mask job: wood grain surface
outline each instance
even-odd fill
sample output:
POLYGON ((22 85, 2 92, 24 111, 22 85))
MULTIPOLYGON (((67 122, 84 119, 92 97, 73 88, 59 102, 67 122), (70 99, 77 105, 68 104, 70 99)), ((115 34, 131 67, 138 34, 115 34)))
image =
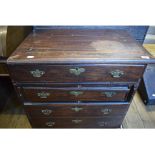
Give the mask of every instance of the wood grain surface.
POLYGON ((96 88, 90 87, 80 88, 74 87, 76 88, 48 88, 50 87, 44 88, 38 88, 36 87, 32 88, 28 88, 26 87, 22 89, 22 93, 25 102, 51 102, 58 101, 56 102, 67 101, 69 102, 74 101, 101 101, 99 102, 106 101, 127 101, 127 97, 129 92, 129 89, 126 87, 112 87, 108 88, 100 87, 96 88), (109 95, 110 92, 110 97, 109 95))
POLYGON ((17 82, 40 82, 44 83, 57 82, 61 83, 70 82, 121 82, 137 82, 138 80, 143 74, 145 67, 144 65, 140 65, 116 64, 90 64, 66 65, 46 65, 34 64, 29 65, 29 64, 25 65, 19 64, 21 65, 13 65, 9 66, 9 68, 10 74, 13 80, 17 82), (120 75, 120 77, 116 78, 112 76, 112 72, 117 72, 115 71, 123 72, 123 75, 120 75), (33 72, 43 72, 43 73, 40 77, 36 77, 31 73, 33 72), (83 69, 84 71, 79 73, 77 76, 76 74, 71 72, 71 70, 73 70, 77 72, 79 69, 83 69))
POLYGON ((17 63, 21 62, 24 63, 31 63, 35 62, 44 63, 89 63, 93 62, 100 63, 113 63, 111 62, 118 63, 116 62, 123 63, 127 62, 130 63, 138 63, 138 62, 142 63, 155 62, 155 61, 151 55, 138 43, 125 31, 121 30, 80 30, 37 30, 31 33, 16 50, 11 56, 8 60, 8 65, 12 62, 17 63))
POLYGON ((52 103, 54 104, 38 105, 26 105, 24 106, 26 111, 30 117, 69 117, 69 116, 76 117, 82 117, 80 116, 88 117, 92 117, 92 115, 95 117, 109 116, 113 116, 122 115, 126 114, 127 110, 128 110, 129 104, 119 104, 101 103, 95 104, 97 103, 85 103, 81 105, 77 104, 68 103, 60 104, 52 103))

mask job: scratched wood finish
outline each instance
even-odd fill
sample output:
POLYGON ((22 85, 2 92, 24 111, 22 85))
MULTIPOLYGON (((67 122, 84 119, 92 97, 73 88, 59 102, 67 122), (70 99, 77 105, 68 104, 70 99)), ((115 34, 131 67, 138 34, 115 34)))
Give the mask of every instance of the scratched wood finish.
POLYGON ((44 63, 59 63, 57 64, 64 63, 105 63, 105 62, 109 63, 113 62, 118 63, 144 63, 155 62, 155 61, 151 55, 138 43, 125 31, 121 30, 80 30, 37 30, 31 33, 15 51, 8 60, 8 63, 37 63, 35 62, 44 63))
POLYGON ((123 64, 125 65, 113 64, 97 64, 89 65, 91 64, 83 65, 43 65, 35 64, 33 65, 13 65, 9 66, 11 76, 14 81, 23 82, 44 82, 42 83, 51 82, 64 82, 62 83, 69 82, 121 82, 137 82, 138 80, 143 74, 145 67, 144 65, 131 65, 123 64), (111 73, 116 71, 118 70, 124 73, 120 77, 116 78, 111 75, 111 73), (75 69, 81 69, 81 68, 85 70, 78 75, 75 74, 70 72, 70 70, 75 69), (44 74, 39 77, 34 77, 33 73, 31 72, 35 72, 38 70, 40 72, 44 72, 44 74))
MULTIPOLYGON (((60 128, 105 128, 120 127, 121 124, 126 113, 126 109, 122 109, 125 104, 129 104, 138 86, 146 66, 150 63, 155 63, 155 59, 139 44, 129 35, 125 31, 109 30, 37 30, 30 34, 10 57, 7 61, 12 80, 18 92, 18 95, 23 102, 31 107, 35 103, 37 112, 37 105, 44 104, 48 106, 47 103, 53 99, 54 104, 59 104, 65 100, 69 104, 71 100, 73 105, 77 104, 81 105, 85 102, 80 102, 81 99, 91 104, 92 100, 96 101, 96 107, 99 100, 101 102, 101 97, 97 88, 99 84, 109 84, 110 92, 115 87, 122 86, 120 87, 126 86, 129 91, 120 92, 121 96, 113 98, 112 104, 119 105, 118 98, 123 101, 119 107, 119 113, 115 115, 110 114, 106 116, 98 112, 98 116, 95 116, 95 110, 90 117, 83 114, 77 117, 75 109, 74 115, 70 112, 66 113, 66 116, 58 116, 60 112, 58 112, 53 116, 47 118, 40 115, 36 116, 32 115, 32 112, 27 111, 27 115, 31 123, 32 127, 43 128, 49 127, 60 128), (84 95, 80 94, 77 98, 77 103, 67 92, 73 89, 70 86, 75 84, 79 86, 82 84, 97 84, 92 86, 95 92, 89 89, 85 91, 84 95), (51 85, 59 85, 59 87, 55 87, 54 97, 47 99, 43 102, 45 98, 43 94, 44 99, 38 100, 36 94, 40 93, 43 89, 41 89, 41 85, 52 94, 53 91, 49 89, 51 85), (128 99, 126 103, 124 99, 123 93, 128 99), (63 90, 61 84, 66 86, 63 90), (26 89, 30 86, 32 90, 26 89), (125 93, 129 92, 127 97, 125 93)), ((107 105, 109 100, 103 98, 102 102, 107 105)), ((45 108, 42 112, 48 113, 45 108)), ((92 111, 90 106, 88 113, 92 111)), ((82 90, 79 88, 75 91, 82 90)))
POLYGON ((102 87, 94 88, 89 87, 75 88, 47 88, 49 87, 45 88, 35 87, 31 88, 24 87, 21 91, 25 102, 51 102, 58 101, 56 102, 67 101, 69 102, 74 101, 127 101, 129 90, 127 87, 111 87, 107 88, 102 87))
MULTIPOLYGON (((155 106, 153 105, 149 106, 145 106, 140 97, 138 93, 136 93, 133 99, 126 116, 123 122, 123 128, 155 128, 155 106)), ((7 106, 4 109, 0 115, 0 128, 31 128, 31 126, 24 111, 22 104, 19 104, 19 101, 14 99, 10 99, 8 102, 7 106)), ((154 44, 150 45, 146 45, 144 46, 150 49, 152 48, 153 50, 152 45, 154 48, 154 44)), ((40 106, 36 106, 39 107, 34 109, 33 106, 28 106, 31 107, 31 111, 33 109, 37 111, 38 110, 40 106)), ((49 85, 51 86, 55 84, 52 84, 48 83, 47 86, 49 85)), ((88 106, 89 110, 91 109, 90 105, 88 106)), ((117 110, 120 111, 121 107, 117 110)), ((49 106, 48 104, 48 108, 50 108, 49 106)), ((55 85, 59 86, 58 84, 55 85)), ((66 86, 66 84, 63 85, 66 86)), ((57 109, 55 108, 54 108, 55 110, 57 109)), ((60 105, 55 105, 58 106, 60 105)))

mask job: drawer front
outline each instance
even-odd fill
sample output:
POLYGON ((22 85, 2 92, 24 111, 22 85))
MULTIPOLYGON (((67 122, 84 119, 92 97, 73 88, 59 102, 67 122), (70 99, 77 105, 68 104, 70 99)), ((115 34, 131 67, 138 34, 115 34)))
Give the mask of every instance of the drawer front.
POLYGON ((129 105, 130 104, 118 104, 114 105, 110 104, 97 104, 99 105, 92 104, 88 103, 90 104, 85 104, 81 105, 77 104, 50 104, 45 106, 43 105, 39 106, 37 105, 25 106, 25 109, 27 113, 30 117, 75 117, 73 116, 78 117, 89 117, 108 116, 125 115, 128 109, 129 105))
POLYGON ((122 123, 124 117, 122 116, 112 117, 108 117, 109 116, 105 117, 85 118, 80 117, 64 118, 31 118, 30 120, 32 127, 37 128, 119 128, 122 123))
POLYGON ((22 88, 22 93, 24 97, 25 101, 30 102, 59 102, 64 101, 62 102, 69 101, 126 101, 127 95, 129 91, 130 90, 126 87, 99 87, 91 88, 87 87, 79 88, 41 88, 37 87, 33 88, 26 87, 22 88))
POLYGON ((142 76, 145 66, 143 65, 131 65, 103 64, 99 64, 95 65, 26 65, 10 66, 10 71, 13 81, 24 82, 67 82, 71 83, 72 82, 137 82, 138 79, 142 76))

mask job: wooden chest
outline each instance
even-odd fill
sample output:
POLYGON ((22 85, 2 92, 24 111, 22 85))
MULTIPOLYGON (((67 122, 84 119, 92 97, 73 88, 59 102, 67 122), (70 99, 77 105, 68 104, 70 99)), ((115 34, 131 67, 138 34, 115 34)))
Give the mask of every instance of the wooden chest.
POLYGON ((9 58, 7 62, 12 80, 19 97, 23 103, 28 117, 33 128, 116 128, 120 127, 128 109, 133 96, 137 89, 146 67, 150 63, 155 63, 155 59, 138 43, 126 32, 122 30, 82 30, 78 29, 74 30, 68 30, 63 29, 59 30, 37 30, 29 35, 9 58))

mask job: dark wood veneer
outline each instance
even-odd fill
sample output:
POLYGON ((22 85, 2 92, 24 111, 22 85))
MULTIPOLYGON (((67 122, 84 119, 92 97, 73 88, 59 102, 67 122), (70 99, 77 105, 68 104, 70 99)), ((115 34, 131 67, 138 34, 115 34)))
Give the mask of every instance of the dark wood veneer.
POLYGON ((116 128, 120 127, 134 94, 138 87, 140 81, 148 63, 155 63, 155 59, 139 44, 127 33, 121 30, 50 30, 37 30, 31 33, 7 60, 11 77, 19 96, 23 102, 28 117, 31 123, 32 127, 37 128, 116 128))
POLYGON ((123 64, 125 65, 113 64, 99 64, 89 65, 91 64, 83 65, 41 65, 35 64, 33 65, 20 65, 10 66, 11 75, 14 80, 14 81, 23 82, 42 82, 46 83, 47 82, 120 82, 118 81, 125 82, 137 82, 138 80, 143 74, 145 66, 143 65, 129 65, 123 64), (70 73, 70 69, 75 69, 78 68, 83 68, 86 70, 83 72, 79 74, 81 75, 76 75, 72 73, 70 73), (121 71, 124 73, 121 77, 117 78, 112 77, 111 72, 117 70, 121 71), (35 72, 37 70, 45 73, 40 77, 34 77, 32 73, 30 72, 34 71, 35 72))
POLYGON ((94 117, 105 116, 110 116, 125 115, 128 109, 129 105, 130 104, 123 104, 115 103, 117 104, 103 103, 97 103, 99 104, 93 103, 84 103, 83 105, 75 103, 74 104, 70 103, 64 103, 66 104, 61 103, 57 104, 58 103, 50 103, 47 105, 43 105, 45 104, 39 105, 34 105, 36 104, 30 105, 25 105, 25 109, 29 116, 32 117, 70 117, 70 116, 75 117, 81 117, 79 116, 88 117, 92 117, 92 114, 94 117))
POLYGON ((125 87, 118 87, 103 88, 105 87, 97 88, 87 88, 89 87, 83 88, 42 88, 33 87, 35 88, 28 88, 26 87, 22 89, 24 99, 28 102, 51 102, 58 101, 56 102, 65 101, 69 101, 67 102, 76 101, 125 101, 127 100, 127 96, 129 92, 129 89, 125 87))
POLYGON ((131 63, 144 63, 146 64, 151 62, 155 62, 152 56, 138 43, 125 31, 121 30, 81 30, 77 29, 75 30, 37 30, 29 35, 10 57, 9 56, 8 63, 10 64, 15 63, 13 64, 24 63, 28 64, 31 63, 53 63, 57 64, 66 63, 96 63, 107 63, 111 62, 116 63, 122 63, 120 62, 126 63, 130 62, 131 63), (32 58, 28 60, 27 56, 35 56, 32 58))

